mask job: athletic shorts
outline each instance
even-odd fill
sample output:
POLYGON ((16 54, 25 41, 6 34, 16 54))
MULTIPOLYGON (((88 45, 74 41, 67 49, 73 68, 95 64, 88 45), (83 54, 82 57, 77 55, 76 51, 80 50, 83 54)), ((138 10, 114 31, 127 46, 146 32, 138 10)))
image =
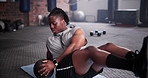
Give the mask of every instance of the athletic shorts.
MULTIPOLYGON (((57 67, 56 68, 56 78, 91 78, 98 74, 99 73, 101 72, 96 72, 96 71, 92 69, 94 68, 90 68, 88 72, 85 74, 81 76, 76 73, 72 63, 72 54, 74 53, 72 53, 70 54, 63 59, 63 60, 59 62, 57 67)), ((103 70, 102 68, 102 70, 101 73, 103 70)))

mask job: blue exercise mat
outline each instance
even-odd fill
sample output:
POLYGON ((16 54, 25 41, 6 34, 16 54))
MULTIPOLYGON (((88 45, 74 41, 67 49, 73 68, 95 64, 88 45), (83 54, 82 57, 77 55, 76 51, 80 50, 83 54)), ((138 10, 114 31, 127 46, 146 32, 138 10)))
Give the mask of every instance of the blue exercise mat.
MULTIPOLYGON (((36 78, 36 76, 34 74, 33 70, 34 64, 29 64, 31 65, 22 66, 21 69, 34 78, 36 78)), ((98 74, 99 75, 97 75, 92 78, 107 78, 103 76, 98 74)), ((50 78, 54 78, 54 74, 53 76, 50 78)))
POLYGON ((31 65, 22 66, 21 69, 31 76, 35 78, 37 77, 35 76, 33 70, 34 64, 29 64, 31 65))
MULTIPOLYGON (((37 78, 34 74, 33 70, 34 64, 29 64, 31 65, 22 66, 21 69, 34 78, 37 78)), ((50 78, 55 78, 53 76, 50 78)))

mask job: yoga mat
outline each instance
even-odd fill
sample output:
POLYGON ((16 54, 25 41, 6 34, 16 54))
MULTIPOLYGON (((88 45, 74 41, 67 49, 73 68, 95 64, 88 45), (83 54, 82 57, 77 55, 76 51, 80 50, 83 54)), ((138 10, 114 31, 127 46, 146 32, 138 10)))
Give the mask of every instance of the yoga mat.
MULTIPOLYGON (((36 76, 34 74, 33 70, 34 64, 29 64, 31 65, 22 66, 21 69, 28 74, 34 78, 36 78, 36 76)), ((92 78, 107 78, 103 76, 98 74, 99 75, 97 75, 92 78)), ((54 76, 50 77, 53 78, 54 78, 54 76)))
MULTIPOLYGON (((34 74, 33 70, 34 64, 29 64, 31 65, 22 66, 21 69, 28 74, 34 78, 37 78, 34 74)), ((55 78, 53 76, 50 78, 55 78)))
POLYGON ((31 65, 22 66, 21 69, 34 78, 36 78, 36 76, 34 74, 33 70, 34 64, 29 64, 31 65))

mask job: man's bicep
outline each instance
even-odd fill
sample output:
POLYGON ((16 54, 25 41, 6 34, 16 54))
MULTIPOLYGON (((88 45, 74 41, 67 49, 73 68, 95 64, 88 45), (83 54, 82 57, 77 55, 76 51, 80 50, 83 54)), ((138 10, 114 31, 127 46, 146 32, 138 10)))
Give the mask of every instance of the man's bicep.
POLYGON ((79 47, 80 48, 86 44, 86 39, 84 33, 85 32, 81 29, 77 29, 79 30, 75 30, 77 31, 75 32, 73 37, 72 38, 72 44, 75 44, 75 47, 79 47))

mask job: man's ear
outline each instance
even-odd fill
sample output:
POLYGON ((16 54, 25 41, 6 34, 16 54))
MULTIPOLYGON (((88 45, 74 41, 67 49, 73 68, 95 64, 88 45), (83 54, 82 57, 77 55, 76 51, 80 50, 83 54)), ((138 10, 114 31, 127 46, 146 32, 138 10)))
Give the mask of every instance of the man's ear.
POLYGON ((65 24, 67 27, 67 24, 63 18, 62 23, 65 24))
POLYGON ((62 20, 63 24, 65 21, 63 18, 62 20))

